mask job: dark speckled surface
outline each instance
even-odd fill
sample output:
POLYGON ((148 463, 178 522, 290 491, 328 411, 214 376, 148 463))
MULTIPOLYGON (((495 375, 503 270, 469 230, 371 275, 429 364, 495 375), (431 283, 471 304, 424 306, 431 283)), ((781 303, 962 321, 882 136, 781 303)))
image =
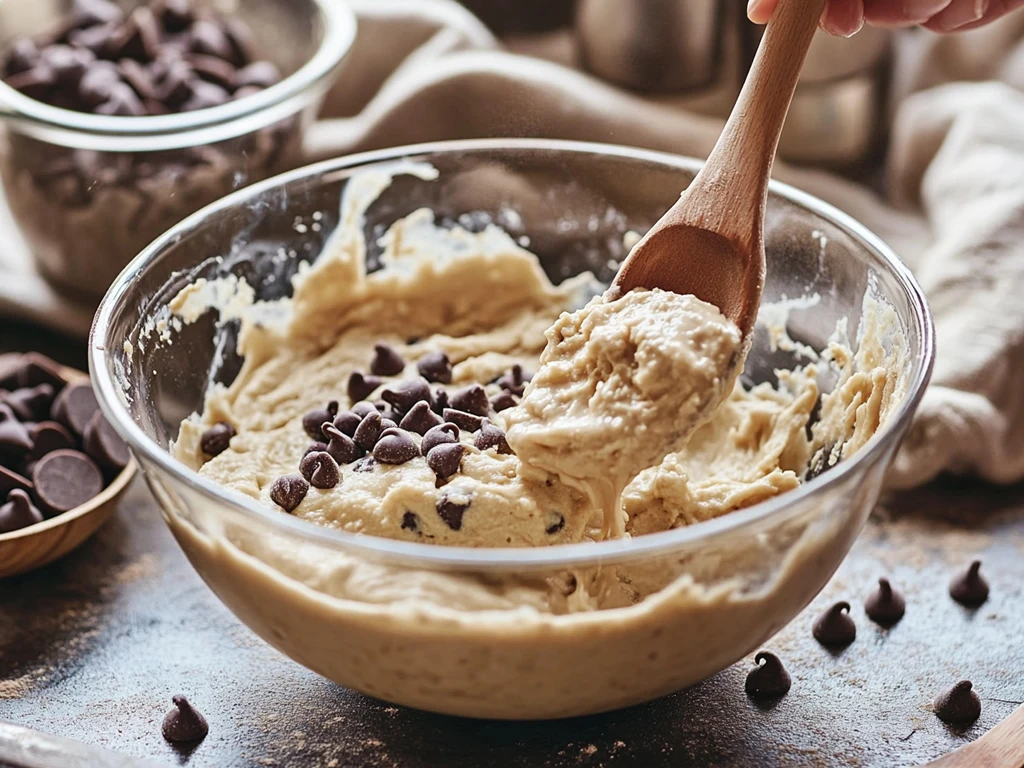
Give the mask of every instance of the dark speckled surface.
POLYGON ((656 702, 608 715, 548 723, 477 722, 415 712, 372 700, 319 678, 273 651, 231 616, 193 572, 163 524, 142 482, 134 484, 114 518, 96 537, 66 559, 33 574, 0 582, 0 719, 173 766, 331 766, 548 766, 811 765, 910 766, 931 760, 986 732, 1024 699, 1024 487, 1003 490, 950 480, 881 506, 848 559, 813 605, 765 646, 781 656, 794 678, 791 692, 773 706, 755 706, 742 691, 749 658, 694 688, 656 702), (190 753, 175 751, 160 738, 160 722, 173 694, 183 692, 208 716, 210 736, 190 753), (965 731, 952 730, 929 712, 929 701, 939 690, 961 678, 972 679, 984 702, 980 721, 965 731), (858 639, 842 653, 829 653, 811 638, 810 626, 817 614, 837 598, 851 601, 858 639), (863 600, 879 575, 887 575, 906 593, 906 617, 888 632, 871 624, 863 614, 863 600), (945 587, 955 568, 979 555, 992 586, 991 599, 976 611, 965 610, 948 598, 945 587))

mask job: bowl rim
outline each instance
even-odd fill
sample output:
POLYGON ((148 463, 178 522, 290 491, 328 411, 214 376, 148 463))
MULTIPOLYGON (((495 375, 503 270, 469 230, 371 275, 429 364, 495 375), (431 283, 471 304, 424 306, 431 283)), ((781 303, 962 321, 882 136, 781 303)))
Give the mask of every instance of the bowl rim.
POLYGON ((807 498, 838 485, 863 466, 874 463, 892 449, 902 435, 929 382, 934 360, 934 326, 925 296, 909 269, 877 235, 843 212, 809 194, 772 179, 770 193, 821 216, 858 241, 895 276, 912 309, 907 329, 919 331, 921 351, 915 359, 906 398, 889 420, 853 457, 794 489, 765 501, 701 523, 633 538, 521 548, 479 548, 407 542, 332 529, 266 507, 251 498, 218 485, 185 466, 143 432, 120 402, 120 388, 106 364, 107 344, 121 345, 107 336, 114 311, 126 300, 136 277, 170 245, 213 214, 242 204, 274 188, 305 179, 356 169, 370 164, 473 151, 547 151, 601 155, 660 164, 669 168, 696 173, 704 161, 679 155, 612 144, 542 139, 471 139, 417 144, 355 154, 308 165, 236 191, 194 213, 153 242, 126 266, 107 292, 95 316, 89 339, 89 368, 100 405, 112 424, 142 460, 144 470, 150 463, 220 504, 228 505, 286 535, 298 537, 308 543, 335 548, 359 555, 416 568, 491 571, 592 566, 664 554, 695 542, 727 534, 799 508, 807 498))
MULTIPOLYGON (((21 94, 0 80, 0 117, 27 135, 52 134, 91 137, 83 148, 104 149, 96 141, 107 139, 109 151, 140 151, 164 148, 165 145, 132 147, 123 143, 124 139, 149 137, 152 141, 232 123, 292 100, 326 81, 349 53, 356 36, 357 23, 355 13, 347 2, 335 0, 306 0, 314 6, 323 26, 323 38, 311 57, 294 72, 272 86, 245 98, 205 109, 168 115, 135 117, 99 115, 56 107, 21 94)), ((201 137, 206 144, 216 139, 216 134, 209 132, 201 137)), ((67 142, 77 147, 79 143, 67 142)))

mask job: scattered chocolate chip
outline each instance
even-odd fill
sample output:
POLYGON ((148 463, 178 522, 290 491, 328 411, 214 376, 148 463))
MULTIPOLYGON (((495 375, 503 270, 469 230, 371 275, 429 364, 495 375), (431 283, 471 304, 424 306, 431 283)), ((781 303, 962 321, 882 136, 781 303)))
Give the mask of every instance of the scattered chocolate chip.
POLYGON ((449 394, 450 405, 454 409, 486 418, 489 412, 489 401, 484 388, 478 384, 473 384, 457 392, 449 394))
POLYGON ((398 382, 389 386, 382 391, 381 396, 384 401, 391 405, 394 410, 400 414, 406 414, 417 402, 425 401, 429 404, 431 400, 431 391, 427 382, 422 377, 398 382))
POLYGON ((309 489, 309 484, 300 474, 290 474, 278 478, 272 483, 269 494, 272 501, 290 513, 302 502, 309 489))
POLYGON ((360 420, 370 413, 379 413, 380 411, 370 402, 363 401, 355 404, 350 410, 360 418, 360 420))
POLYGON ((905 614, 905 601, 903 596, 899 591, 892 587, 887 578, 880 578, 878 588, 869 595, 864 604, 865 612, 870 619, 883 626, 889 626, 896 623, 905 614))
POLYGON ((416 532, 419 530, 419 519, 417 515, 410 511, 406 511, 403 515, 401 526, 401 529, 416 532))
POLYGON ((390 428, 383 431, 373 450, 373 456, 380 463, 398 465, 405 463, 420 455, 419 448, 407 432, 396 428, 390 428))
POLYGON ((378 343, 374 345, 374 356, 370 365, 370 369, 371 373, 379 376, 395 376, 400 374, 404 371, 405 365, 405 361, 390 345, 383 343, 378 343))
POLYGON ((73 448, 75 445, 75 441, 71 434, 60 424, 50 421, 43 421, 34 425, 31 431, 31 437, 33 444, 31 455, 32 459, 37 459, 48 453, 57 450, 73 448))
POLYGON ((3 399, 3 403, 8 406, 21 421, 36 421, 48 413, 54 398, 54 388, 48 384, 41 384, 35 387, 18 389, 6 395, 3 399))
POLYGON ((437 444, 426 454, 427 464, 439 479, 447 478, 457 473, 460 468, 464 450, 464 446, 460 442, 437 444))
POLYGON ((231 59, 233 55, 233 47, 222 26, 209 19, 199 19, 192 24, 189 34, 190 38, 190 50, 193 52, 208 55, 227 60, 231 59))
POLYGON ((300 472, 312 487, 320 489, 332 489, 340 483, 340 474, 338 465, 328 452, 314 452, 305 456, 300 463, 300 472))
POLYGON ((196 742, 205 738, 209 730, 208 724, 204 716, 194 708, 184 695, 176 695, 171 698, 174 706, 164 717, 162 725, 162 734, 167 741, 176 743, 185 742, 196 742))
POLYGON ((25 490, 15 489, 7 493, 7 502, 0 506, 0 534, 12 532, 43 521, 45 516, 32 504, 29 495, 25 490))
POLYGON ((852 618, 849 614, 850 604, 844 600, 836 603, 824 612, 814 623, 812 631, 816 640, 823 645, 829 647, 839 647, 849 645, 856 638, 856 627, 852 618))
MULTIPOLYGON (((264 89, 272 86, 281 80, 281 73, 275 65, 268 61, 258 61, 237 70, 233 84, 235 88, 254 87, 264 89)), ((394 374, 380 374, 384 375, 396 375, 394 374)))
POLYGON ((333 426, 345 434, 351 437, 353 436, 361 421, 362 417, 351 411, 343 411, 334 418, 333 426))
POLYGON ((934 713, 943 721, 955 725, 965 725, 977 720, 981 712, 981 701, 979 695, 973 690, 971 681, 963 680, 937 696, 933 702, 934 713))
POLYGON ((33 447, 31 436, 26 427, 12 415, 8 418, 4 416, 5 411, 10 414, 10 409, 0 409, 0 463, 10 464, 19 460, 31 451, 33 447))
POLYGON ((204 431, 201 437, 200 446, 203 453, 212 457, 220 454, 227 450, 230 444, 230 440, 236 435, 235 429, 229 424, 225 422, 219 422, 204 431))
POLYGON ((474 444, 477 449, 484 451, 494 448, 500 453, 505 454, 512 454, 512 450, 508 444, 504 432, 488 420, 484 419, 479 433, 475 439, 474 444))
POLYGON ((304 415, 302 419, 302 425, 304 430, 309 436, 315 440, 320 440, 325 436, 322 430, 322 425, 326 422, 332 422, 338 413, 339 406, 337 401, 330 401, 325 407, 314 409, 304 415))
POLYGON ((77 451, 64 449, 52 452, 39 459, 32 468, 32 480, 35 498, 44 514, 51 516, 68 511, 88 501, 100 493, 104 486, 102 474, 96 464, 87 456, 77 451))
POLYGON ((982 604, 987 600, 989 593, 989 585, 987 581, 980 573, 981 561, 976 559, 967 568, 956 575, 950 583, 949 588, 949 595, 959 603, 968 607, 976 607, 982 604))
POLYGON ((379 377, 370 375, 368 376, 356 371, 350 375, 347 386, 347 393, 351 402, 356 403, 369 397, 384 382, 379 377))
POLYGON ((303 458, 311 453, 323 451, 327 451, 328 443, 319 441, 313 443, 309 446, 308 446, 303 454, 303 458))
POLYGON ((516 398, 509 390, 502 390, 490 398, 491 408, 496 412, 500 412, 516 406, 518 403, 516 398))
POLYGON ((761 651, 755 657, 756 667, 748 673, 745 684, 745 690, 750 697, 763 699, 776 698, 785 695, 791 688, 791 678, 779 658, 773 653, 766 651, 761 651))
POLYGON ((22 490, 28 492, 32 491, 32 485, 28 478, 12 470, 0 465, 0 498, 5 498, 8 493, 13 490, 22 490))
POLYGON ((421 442, 421 449, 425 455, 438 445, 458 442, 460 432, 458 427, 452 423, 444 423, 432 428, 425 433, 421 442))
POLYGON ((323 434, 330 439, 325 451, 340 465, 348 464, 363 456, 363 451, 356 443, 354 439, 336 427, 325 423, 323 427, 323 434))
POLYGON ((439 415, 443 415, 444 410, 450 407, 448 392, 442 387, 436 387, 432 393, 431 404, 432 410, 439 415))
POLYGON ((372 472, 378 465, 373 456, 365 456, 365 457, 355 462, 352 466, 353 471, 361 473, 372 472))
POLYGON ((354 440, 356 445, 366 451, 372 451, 383 429, 381 416, 375 409, 373 412, 366 415, 361 422, 354 435, 354 440))
POLYGON ((443 425, 443 419, 432 411, 428 402, 424 401, 420 401, 411 408, 401 421, 399 425, 401 428, 423 436, 432 428, 443 425))
POLYGON ((551 521, 545 530, 548 535, 552 535, 561 531, 565 525, 565 519, 562 514, 555 512, 549 512, 549 519, 551 521))
POLYGON ((532 379, 532 373, 526 371, 520 364, 515 364, 507 371, 496 379, 494 383, 498 384, 501 388, 508 391, 517 396, 522 396, 525 390, 525 385, 532 379))
POLYGON ((452 365, 448 356, 444 351, 434 351, 426 354, 418 361, 417 366, 419 373, 429 382, 447 384, 452 381, 452 365))
POLYGON ((74 435, 82 436, 88 424, 92 418, 100 409, 94 393, 90 384, 84 382, 67 385, 53 403, 51 414, 53 419, 70 429, 74 435))
POLYGON ((446 422, 450 422, 456 425, 461 429, 471 433, 480 429, 483 423, 484 419, 479 416, 452 408, 446 408, 443 412, 443 417, 446 422))
POLYGON ((470 506, 470 501, 457 501, 448 496, 443 496, 436 502, 436 510, 438 514, 450 529, 458 532, 461 528, 464 514, 470 506))

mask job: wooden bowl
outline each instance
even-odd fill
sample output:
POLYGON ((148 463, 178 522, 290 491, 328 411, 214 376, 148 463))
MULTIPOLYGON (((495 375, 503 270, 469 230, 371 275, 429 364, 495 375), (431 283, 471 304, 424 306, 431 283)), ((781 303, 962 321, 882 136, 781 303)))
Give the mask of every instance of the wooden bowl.
MULTIPOLYGON (((111 516, 121 495, 125 490, 136 472, 136 465, 133 458, 129 463, 102 492, 84 504, 54 517, 16 531, 0 534, 0 578, 26 572, 49 563, 63 556, 83 543, 111 516)), ((89 379, 86 373, 70 368, 62 368, 62 374, 68 383, 89 379)))

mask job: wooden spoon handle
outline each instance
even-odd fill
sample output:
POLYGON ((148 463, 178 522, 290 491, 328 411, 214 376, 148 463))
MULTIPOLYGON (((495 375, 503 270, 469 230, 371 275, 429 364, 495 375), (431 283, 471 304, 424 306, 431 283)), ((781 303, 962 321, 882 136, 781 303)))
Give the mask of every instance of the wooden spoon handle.
POLYGON ((972 768, 977 765, 986 768, 1022 768, 1024 764, 1024 706, 1021 706, 982 737, 928 764, 923 768, 972 768))

